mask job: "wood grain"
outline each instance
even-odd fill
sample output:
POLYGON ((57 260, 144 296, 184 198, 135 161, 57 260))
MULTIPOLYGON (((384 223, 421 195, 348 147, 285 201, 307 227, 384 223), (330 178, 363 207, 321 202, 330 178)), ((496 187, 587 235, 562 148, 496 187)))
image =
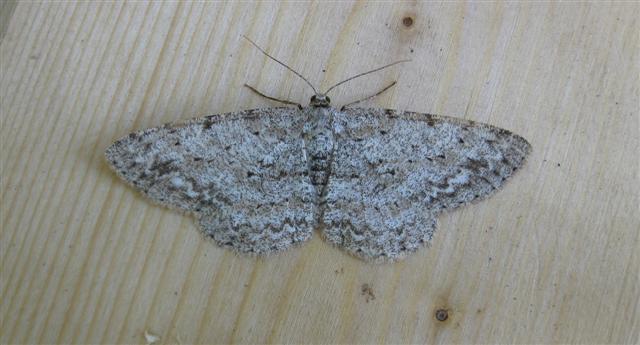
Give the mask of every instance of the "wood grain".
POLYGON ((640 336, 639 180, 640 6, 635 2, 593 3, 504 3, 232 2, 22 2, 1 7, 3 37, 0 44, 1 85, 1 216, 0 343, 143 343, 145 329, 166 343, 637 343, 640 336), (493 198, 441 217, 433 245, 398 264, 369 265, 315 238, 302 247, 265 259, 239 257, 202 238, 193 219, 152 205, 110 173, 102 153, 113 140, 131 131, 189 117, 274 105, 242 88, 245 81, 272 95, 305 103, 312 94, 303 82, 269 60, 239 37, 244 33, 323 88, 350 75, 403 58, 413 61, 340 87, 332 97, 335 105, 345 104, 397 79, 398 87, 371 102, 377 106, 457 116, 507 128, 526 137, 535 149, 526 166, 493 198), (360 289, 368 283, 376 297, 368 302, 360 289), (440 308, 448 310, 448 320, 436 321, 434 313, 440 308), (402 24, 405 17, 413 18, 412 26, 402 24))

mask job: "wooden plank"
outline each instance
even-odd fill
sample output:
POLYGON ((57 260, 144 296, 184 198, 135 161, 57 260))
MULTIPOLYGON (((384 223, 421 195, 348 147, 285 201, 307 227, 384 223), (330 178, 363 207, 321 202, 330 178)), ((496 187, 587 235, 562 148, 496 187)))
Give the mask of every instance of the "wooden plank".
POLYGON ((66 2, 23 2, 1 8, 3 38, 0 47, 1 83, 1 216, 0 343, 143 343, 145 330, 160 336, 163 343, 291 343, 314 342, 347 343, 635 343, 639 337, 639 142, 639 4, 630 2, 599 3, 377 3, 355 2, 326 3, 66 2), (397 79, 398 87, 371 102, 377 106, 457 116, 505 127, 526 137, 535 148, 525 168, 493 198, 442 216, 433 245, 400 263, 374 266, 353 258, 315 238, 299 248, 265 259, 239 257, 202 238, 191 218, 153 206, 110 173, 101 153, 115 139, 134 130, 196 116, 273 105, 242 88, 246 81, 273 95, 304 102, 312 95, 303 82, 269 60, 239 37, 244 33, 323 88, 350 75, 403 58, 413 61, 343 86, 331 97, 336 105, 347 103, 397 79), (448 310, 446 322, 435 319, 437 309, 448 310), (375 300, 362 294, 363 283, 371 287, 375 300))

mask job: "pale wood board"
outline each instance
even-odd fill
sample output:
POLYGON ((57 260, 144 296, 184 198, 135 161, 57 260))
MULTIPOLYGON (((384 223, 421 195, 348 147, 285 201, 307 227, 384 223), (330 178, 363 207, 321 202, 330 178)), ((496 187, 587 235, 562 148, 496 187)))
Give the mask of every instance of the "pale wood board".
POLYGON ((590 3, 521 2, 517 3, 247 2, 22 2, 4 7, 1 46, 1 216, 0 343, 143 343, 145 329, 161 337, 160 343, 589 343, 637 343, 640 333, 639 218, 639 4, 634 2, 590 3), (317 235, 307 244, 277 256, 260 259, 238 257, 201 236, 193 219, 153 205, 116 178, 103 160, 103 151, 112 141, 132 131, 197 116, 275 105, 242 88, 245 81, 273 95, 306 103, 311 94, 307 85, 240 39, 243 33, 324 88, 342 78, 406 57, 413 61, 344 85, 331 97, 337 106, 366 95, 396 79, 399 85, 368 105, 448 115, 489 123, 519 133, 531 142, 534 150, 526 165, 495 197, 442 216, 432 245, 398 264, 368 265, 323 242, 317 235), (372 287, 375 299, 367 302, 360 289, 364 283, 372 287), (448 309, 449 319, 441 323, 433 315, 438 308, 448 309), (414 18, 410 28, 403 24, 404 17, 414 18))

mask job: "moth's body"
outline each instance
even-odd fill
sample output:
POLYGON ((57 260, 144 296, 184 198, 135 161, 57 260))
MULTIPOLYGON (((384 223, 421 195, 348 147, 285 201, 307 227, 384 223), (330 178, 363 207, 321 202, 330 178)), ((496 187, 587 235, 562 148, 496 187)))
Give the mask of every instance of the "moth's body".
POLYGON ((321 196, 324 187, 328 181, 335 142, 335 129, 333 123, 333 118, 336 111, 334 108, 327 106, 320 106, 312 104, 308 107, 304 108, 302 111, 307 119, 302 135, 304 139, 306 155, 309 165, 309 175, 312 183, 316 188, 317 195, 321 196))

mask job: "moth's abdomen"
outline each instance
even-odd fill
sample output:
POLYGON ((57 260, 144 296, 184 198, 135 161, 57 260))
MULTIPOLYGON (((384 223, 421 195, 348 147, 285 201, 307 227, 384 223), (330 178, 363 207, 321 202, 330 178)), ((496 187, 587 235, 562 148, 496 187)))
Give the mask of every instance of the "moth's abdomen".
POLYGON ((320 185, 325 185, 327 182, 327 178, 329 174, 328 170, 330 163, 328 159, 322 158, 313 158, 310 167, 310 177, 312 184, 317 186, 320 185))
POLYGON ((332 133, 318 133, 312 137, 307 147, 307 152, 309 160, 309 174, 312 184, 317 186, 326 184, 329 176, 334 147, 334 141, 332 133))

